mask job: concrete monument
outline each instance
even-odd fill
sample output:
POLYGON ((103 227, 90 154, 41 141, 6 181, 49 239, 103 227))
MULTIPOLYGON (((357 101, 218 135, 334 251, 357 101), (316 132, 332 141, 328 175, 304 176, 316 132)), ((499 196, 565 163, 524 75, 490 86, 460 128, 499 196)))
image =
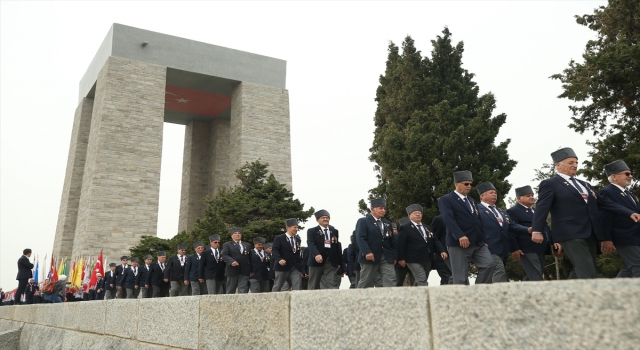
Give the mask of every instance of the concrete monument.
POLYGON ((204 207, 200 200, 206 195, 213 196, 220 188, 236 184, 234 170, 250 161, 259 159, 270 164, 270 169, 279 181, 291 188, 290 131, 288 92, 285 88, 286 61, 122 25, 114 23, 80 82, 79 103, 75 113, 66 173, 53 251, 54 256, 96 255, 101 249, 112 260, 128 252, 129 247, 137 245, 142 235, 156 235, 157 226, 163 122, 185 124, 185 137, 179 230, 190 229, 195 219, 203 213, 204 207))

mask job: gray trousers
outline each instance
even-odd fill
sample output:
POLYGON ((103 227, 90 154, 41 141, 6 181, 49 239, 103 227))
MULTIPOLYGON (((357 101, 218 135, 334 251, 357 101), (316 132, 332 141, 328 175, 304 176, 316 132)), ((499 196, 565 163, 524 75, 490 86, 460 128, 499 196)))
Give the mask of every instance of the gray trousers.
POLYGON ((626 277, 640 277, 640 246, 615 246, 618 253, 622 258, 625 264, 625 269, 621 270, 621 272, 626 270, 626 273, 623 273, 623 275, 629 275, 626 277))
POLYGON ((290 278, 292 286, 292 290, 301 290, 302 280, 300 270, 299 272, 294 266, 291 270, 287 271, 275 271, 275 280, 274 285, 272 291, 277 292, 281 291, 282 288, 287 279, 290 278))
POLYGON ((415 285, 420 286, 428 286, 428 279, 431 269, 432 262, 429 258, 426 263, 422 264, 418 263, 406 263, 408 268, 413 275, 415 279, 415 285))
POLYGON ((226 284, 224 280, 210 279, 206 279, 208 280, 205 280, 207 290, 207 294, 225 294, 226 290, 226 284))
POLYGON ((250 279, 250 292, 253 293, 259 293, 266 292, 267 290, 267 284, 268 286, 267 280, 254 279, 250 279))
POLYGON ((360 270, 356 270, 354 274, 355 274, 355 288, 358 288, 361 275, 360 277, 360 270))
POLYGON ((105 295, 104 299, 107 300, 114 299, 114 296, 111 290, 105 290, 105 295))
POLYGON ((152 288, 152 297, 154 298, 163 297, 167 297, 168 295, 167 287, 165 286, 161 286, 153 285, 152 288))
POLYGON ((474 262, 478 268, 478 275, 476 279, 476 284, 487 283, 485 284, 492 283, 493 274, 496 267, 496 264, 486 246, 470 246, 466 248, 453 246, 449 246, 448 249, 450 257, 451 269, 453 277, 453 284, 467 284, 469 268, 469 261, 474 262))
POLYGON ((191 294, 192 296, 201 295, 206 295, 207 293, 207 286, 205 282, 194 281, 190 281, 191 290, 191 294))
POLYGON ((545 256, 544 252, 540 253, 524 253, 520 258, 519 264, 521 265, 525 272, 524 281, 539 281, 543 280, 543 273, 545 261, 545 256))
POLYGON ((122 299, 126 298, 126 289, 124 288, 120 288, 116 287, 116 293, 115 298, 118 299, 122 299))
POLYGON ((323 289, 338 289, 341 282, 339 278, 336 274, 337 268, 333 266, 330 262, 326 261, 322 266, 309 266, 309 273, 308 290, 323 289))
POLYGON ((396 286, 395 277, 395 270, 393 265, 388 263, 384 258, 380 263, 376 264, 361 263, 360 279, 357 288, 369 288, 374 287, 374 282, 376 273, 379 273, 381 277, 383 287, 392 287, 396 286))
POLYGON ((129 299, 137 299, 140 292, 140 289, 130 288, 126 288, 126 298, 129 299))
MULTIPOLYGON (((381 276, 380 272, 376 272, 374 278, 374 287, 380 288, 384 286, 384 283, 381 276)), ((395 277, 394 275, 394 279, 395 281, 395 277)))
POLYGON ((183 281, 170 281, 170 284, 171 288, 169 294, 170 297, 181 296, 187 296, 188 294, 188 285, 185 285, 183 281))
POLYGON ((249 276, 241 275, 237 275, 235 276, 227 276, 226 283, 226 294, 236 294, 236 289, 239 294, 244 294, 248 293, 249 276))
POLYGON ((575 271, 575 278, 580 279, 589 279, 598 278, 596 267, 597 245, 597 241, 593 234, 587 239, 577 239, 560 242, 562 249, 571 262, 574 268, 572 272, 575 271))
POLYGON ((508 282, 506 271, 503 261, 502 257, 496 254, 491 255, 495 263, 496 267, 493 274, 492 279, 492 283, 508 282))
POLYGON ((140 298, 149 298, 148 291, 149 290, 145 287, 140 287, 140 298))

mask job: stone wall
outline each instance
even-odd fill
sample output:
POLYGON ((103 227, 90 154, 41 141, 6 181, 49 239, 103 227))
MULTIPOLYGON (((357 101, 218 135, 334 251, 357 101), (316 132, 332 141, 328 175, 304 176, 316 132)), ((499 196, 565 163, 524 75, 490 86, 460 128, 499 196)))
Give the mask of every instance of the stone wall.
POLYGON ((329 290, 239 295, 221 295, 134 300, 120 300, 0 307, 0 346, 5 349, 230 349, 542 349, 637 349, 640 342, 640 279, 600 280, 515 283, 469 286, 448 286, 432 288, 406 287, 357 290, 329 290))

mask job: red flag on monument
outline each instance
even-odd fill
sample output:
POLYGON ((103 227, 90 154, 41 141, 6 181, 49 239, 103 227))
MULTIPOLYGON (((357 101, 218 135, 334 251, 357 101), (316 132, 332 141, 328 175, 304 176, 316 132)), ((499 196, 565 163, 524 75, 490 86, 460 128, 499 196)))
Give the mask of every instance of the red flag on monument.
POLYGON ((92 273, 89 285, 90 285, 90 288, 95 288, 97 282, 97 278, 96 274, 99 273, 103 276, 104 276, 103 265, 103 253, 101 252, 95 265, 92 273))
POLYGON ((47 277, 51 281, 58 281, 58 275, 56 269, 54 257, 52 255, 51 262, 51 266, 50 271, 47 277))

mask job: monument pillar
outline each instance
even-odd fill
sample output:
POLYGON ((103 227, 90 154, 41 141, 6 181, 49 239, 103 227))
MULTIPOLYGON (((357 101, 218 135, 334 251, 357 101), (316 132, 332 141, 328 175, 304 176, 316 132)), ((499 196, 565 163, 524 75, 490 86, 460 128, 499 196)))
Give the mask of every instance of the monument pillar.
MULTIPOLYGON (((230 125, 230 168, 232 172, 245 164, 259 159, 269 164, 269 169, 278 181, 284 184, 291 190, 292 186, 290 132, 288 90, 274 87, 245 82, 241 82, 232 90, 232 99, 230 125)), ((236 184, 237 180, 234 176, 230 181, 230 185, 236 184)))
POLYGON ((196 218, 201 217, 206 207, 202 200, 208 193, 209 172, 210 168, 209 164, 210 140, 211 123, 197 120, 194 120, 185 126, 185 135, 183 159, 181 197, 179 223, 178 232, 191 229, 196 218))
POLYGON ((76 108, 71 138, 68 160, 62 194, 53 250, 53 255, 57 257, 71 257, 73 248, 83 178, 93 105, 93 99, 84 97, 76 108))
POLYGON ((128 252, 129 248, 138 244, 142 235, 156 235, 163 125, 166 76, 166 67, 110 56, 98 73, 80 200, 73 255, 97 255, 102 249, 112 262, 128 252))

